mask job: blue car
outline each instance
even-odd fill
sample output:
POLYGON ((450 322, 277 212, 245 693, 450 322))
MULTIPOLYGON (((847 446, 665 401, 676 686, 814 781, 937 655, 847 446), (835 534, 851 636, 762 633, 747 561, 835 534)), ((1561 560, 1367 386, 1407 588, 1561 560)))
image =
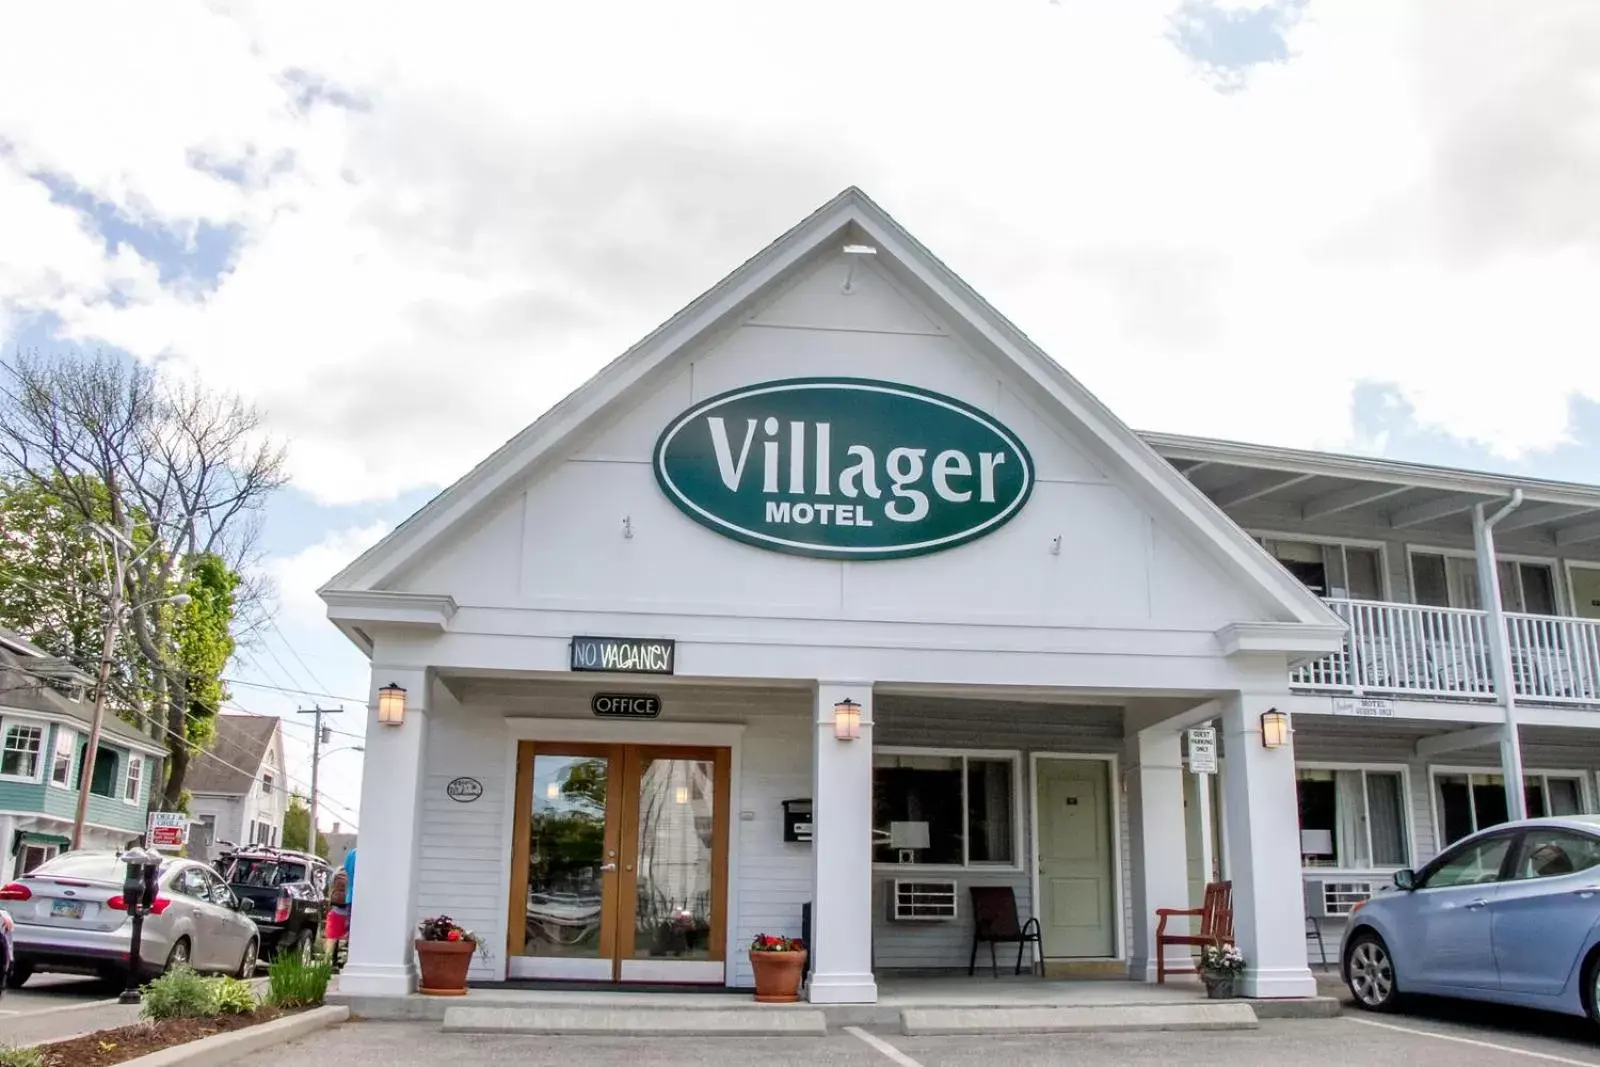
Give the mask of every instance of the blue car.
POLYGON ((1341 953, 1342 976, 1359 1007, 1374 1011, 1391 1010, 1401 994, 1422 994, 1496 1002, 1588 1017, 1600 1024, 1600 824, 1600 815, 1529 819, 1492 827, 1456 842, 1419 871, 1399 870, 1393 888, 1378 894, 1352 913, 1341 953))

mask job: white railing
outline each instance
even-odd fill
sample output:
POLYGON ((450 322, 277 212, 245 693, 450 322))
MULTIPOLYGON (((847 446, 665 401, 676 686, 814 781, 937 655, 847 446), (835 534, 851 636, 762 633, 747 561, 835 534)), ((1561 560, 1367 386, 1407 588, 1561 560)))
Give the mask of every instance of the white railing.
MULTIPOLYGON (((1294 675, 1294 686, 1314 690, 1461 699, 1493 699, 1494 691, 1486 612, 1371 601, 1327 600, 1328 605, 1350 626, 1344 651, 1301 668, 1294 675)), ((1510 613, 1506 614, 1513 678, 1518 697, 1531 701, 1600 704, 1600 621, 1510 613)))

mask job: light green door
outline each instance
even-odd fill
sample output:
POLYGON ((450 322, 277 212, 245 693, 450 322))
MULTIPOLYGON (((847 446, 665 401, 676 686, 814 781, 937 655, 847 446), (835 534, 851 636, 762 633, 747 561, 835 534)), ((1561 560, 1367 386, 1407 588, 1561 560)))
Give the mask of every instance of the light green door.
POLYGON ((1600 568, 1585 566, 1572 566, 1570 570, 1574 612, 1578 617, 1593 619, 1600 618, 1600 568))
POLYGON ((1044 955, 1048 958, 1105 957, 1115 956, 1115 930, 1113 842, 1110 814, 1109 765, 1105 760, 1038 759, 1036 781, 1039 904, 1037 910, 1042 929, 1044 955))

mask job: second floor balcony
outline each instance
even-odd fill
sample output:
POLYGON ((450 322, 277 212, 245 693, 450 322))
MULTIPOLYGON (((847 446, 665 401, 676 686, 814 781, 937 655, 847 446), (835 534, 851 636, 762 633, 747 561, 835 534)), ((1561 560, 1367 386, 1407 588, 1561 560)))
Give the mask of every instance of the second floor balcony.
MULTIPOLYGON (((1303 690, 1430 699, 1492 700, 1495 695, 1488 612, 1361 600, 1329 599, 1325 601, 1349 626, 1344 652, 1299 668, 1292 684, 1303 690)), ((1506 616, 1510 651, 1510 671, 1515 693, 1521 701, 1554 704, 1600 704, 1600 620, 1508 612, 1506 616)))

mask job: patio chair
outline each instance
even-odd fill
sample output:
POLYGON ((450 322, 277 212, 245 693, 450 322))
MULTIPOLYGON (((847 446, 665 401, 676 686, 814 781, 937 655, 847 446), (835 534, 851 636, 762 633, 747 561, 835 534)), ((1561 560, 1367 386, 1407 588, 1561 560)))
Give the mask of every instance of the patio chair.
POLYGON ((1033 916, 1024 923, 1020 922, 1014 891, 1011 886, 970 886, 974 920, 974 935, 969 964, 969 976, 974 975, 978 948, 982 941, 990 944, 992 975, 998 977, 997 956, 995 946, 999 943, 1018 943, 1018 951, 1014 974, 1020 974, 1023 955, 1029 943, 1039 946, 1038 956, 1042 961, 1042 940, 1040 924, 1033 916))
POLYGON ((1203 906, 1197 909, 1157 908, 1156 913, 1159 921, 1156 934, 1157 984, 1164 984, 1167 971, 1165 946, 1178 945, 1195 947, 1218 946, 1233 940, 1233 917, 1231 905, 1231 881, 1207 883, 1204 893, 1203 906), (1181 934, 1165 932, 1169 919, 1177 917, 1199 917, 1201 926, 1197 933, 1181 934))
POLYGON ((1322 881, 1304 883, 1304 893, 1306 920, 1306 936, 1309 962, 1309 946, 1313 940, 1318 946, 1322 970, 1327 970, 1329 964, 1321 926, 1322 920, 1327 917, 1325 891, 1322 881))

